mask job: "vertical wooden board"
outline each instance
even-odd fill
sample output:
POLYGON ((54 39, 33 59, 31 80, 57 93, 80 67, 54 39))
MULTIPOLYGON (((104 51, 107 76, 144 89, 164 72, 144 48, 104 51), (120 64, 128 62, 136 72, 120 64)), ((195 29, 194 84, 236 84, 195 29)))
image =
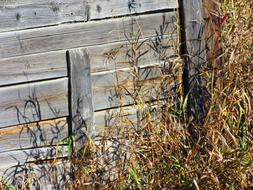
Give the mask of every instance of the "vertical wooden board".
POLYGON ((60 51, 56 52, 52 52, 32 55, 13 57, 15 58, 0 59, 0 86, 5 85, 34 81, 39 80, 51 79, 55 78, 66 77, 67 75, 66 52, 67 51, 60 51))
POLYGON ((182 8, 181 9, 183 18, 182 18, 184 26, 184 37, 185 42, 183 42, 184 50, 184 56, 186 67, 185 75, 187 75, 184 82, 186 91, 185 94, 187 93, 189 94, 188 101, 188 112, 189 116, 193 116, 198 123, 204 118, 207 111, 205 107, 205 100, 206 102, 209 96, 206 89, 206 82, 204 77, 200 75, 202 68, 204 68, 206 64, 206 54, 204 32, 204 26, 203 11, 202 0, 188 0, 186 1, 182 1, 181 4, 182 8))
POLYGON ((8 126, 44 120, 60 117, 68 116, 68 78, 62 78, 60 79, 50 80, 48 81, 38 82, 13 86, 3 87, 0 88, 0 128, 8 126))
MULTIPOLYGON (((125 41, 127 36, 131 35, 133 28, 133 19, 135 19, 135 23, 138 23, 138 28, 141 28, 141 38, 147 38, 157 36, 156 30, 160 31, 160 26, 164 23, 173 21, 176 14, 174 11, 163 14, 159 14, 161 13, 139 16, 141 17, 131 17, 89 22, 85 23, 70 24, 51 27, 21 31, 1 33, 0 36, 0 59, 10 57, 45 52, 73 48, 78 47, 82 47, 115 42, 125 41)), ((170 25, 165 29, 174 33, 175 27, 174 25, 170 25)))
POLYGON ((65 143, 68 136, 68 127, 67 122, 65 118, 47 121, 28 124, 4 128, 0 129, 0 153, 15 150, 21 149, 41 147, 43 146, 60 145, 65 143))
POLYGON ((60 0, 62 1, 54 0, 49 1, 41 0, 2 0, 0 3, 0 32, 3 31, 22 29, 42 26, 59 24, 60 23, 74 21, 86 21, 88 18, 88 4, 83 0, 60 0))
POLYGON ((128 0, 110 0, 112 1, 104 0, 89 0, 90 12, 90 19, 98 19, 112 17, 117 17, 117 16, 129 14, 134 13, 140 13, 165 9, 174 9, 178 7, 178 3, 177 0, 134 0, 136 1, 128 0))
POLYGON ((72 132, 76 142, 75 148, 80 149, 83 145, 85 138, 85 133, 91 135, 94 130, 94 126, 93 103, 91 85, 90 62, 86 49, 73 49, 68 52, 70 68, 70 92, 71 100, 70 104, 71 110, 70 117, 72 120, 72 132))
POLYGON ((203 0, 203 10, 205 22, 205 33, 206 49, 206 53, 207 61, 209 62, 210 66, 214 68, 218 68, 222 67, 222 62, 220 58, 218 58, 222 52, 221 36, 220 29, 220 24, 222 23, 216 22, 220 19, 219 16, 220 18, 219 10, 220 12, 221 3, 216 1, 213 1, 203 0))

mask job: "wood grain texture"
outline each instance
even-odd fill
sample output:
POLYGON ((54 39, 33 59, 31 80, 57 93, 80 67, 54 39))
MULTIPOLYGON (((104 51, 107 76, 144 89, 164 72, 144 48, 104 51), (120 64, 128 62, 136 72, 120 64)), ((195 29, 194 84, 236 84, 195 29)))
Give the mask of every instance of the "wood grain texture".
POLYGON ((51 79, 56 78, 65 77, 67 76, 66 51, 57 51, 59 52, 54 52, 38 54, 25 56, 21 56, 10 58, 0 60, 0 85, 7 85, 19 83, 28 82, 39 80, 51 79))
POLYGON ((123 108, 106 109, 108 110, 106 110, 98 111, 94 113, 95 119, 95 126, 96 130, 95 130, 97 135, 102 134, 107 127, 116 126, 127 127, 131 127, 136 126, 137 122, 137 109, 132 106, 127 106, 123 108))
MULTIPOLYGON (((166 23, 175 23, 176 13, 175 11, 164 14, 153 14, 133 17, 119 18, 110 20, 96 21, 85 23, 70 24, 51 27, 21 31, 1 33, 0 36, 0 59, 10 57, 46 52, 58 50, 68 49, 108 43, 113 42, 125 41, 126 36, 130 34, 137 29, 141 29, 141 37, 144 38, 153 37, 157 35, 156 30, 160 32, 160 26, 166 23)), ((166 32, 172 33, 176 36, 178 34, 171 32, 175 30, 175 25, 170 25, 166 28, 166 32)))
MULTIPOLYGON (((42 53, 3 59, 0 60, 0 86, 20 83, 37 81, 38 80, 53 79, 67 76, 66 50, 57 51, 46 53, 42 53)), ((86 48, 89 55, 90 61, 91 73, 129 67, 131 65, 129 57, 127 57, 127 53, 131 48, 131 42, 125 41, 124 42, 108 43, 108 44, 93 46, 86 48)), ((159 56, 152 50, 150 46, 153 39, 150 39, 140 47, 139 53, 144 53, 142 52, 149 51, 138 59, 138 65, 149 65, 155 63, 159 61, 159 56)), ((177 41, 174 39, 168 38, 163 40, 163 44, 166 48, 166 52, 167 56, 172 56, 177 54, 175 48, 171 47, 171 40, 177 41)), ((141 39, 136 45, 136 46, 143 42, 141 39)))
MULTIPOLYGON (((131 41, 127 41, 108 44, 88 47, 87 49, 90 59, 91 71, 92 73, 117 69, 130 67, 132 64, 131 50, 135 48, 137 53, 141 55, 138 59, 136 65, 139 66, 152 65, 150 64, 158 63, 160 58, 158 54, 151 48, 152 42, 156 40, 152 38, 150 39, 140 40, 137 42, 133 43, 131 41), (138 50, 137 48, 140 44, 140 48, 138 50)), ((165 39, 161 40, 161 44, 163 44, 163 48, 166 53, 168 57, 176 55, 176 48, 171 43, 173 40, 176 41, 176 39, 168 38, 165 37, 165 39)))
MULTIPOLYGON (((162 101, 155 101, 150 104, 141 103, 138 105, 132 105, 119 108, 115 108, 94 112, 95 118, 96 135, 103 135, 103 133, 108 127, 112 127, 116 130, 117 126, 118 127, 122 130, 124 130, 124 126, 127 130, 136 129, 140 123, 138 123, 142 120, 140 117, 140 113, 142 112, 146 113, 150 113, 150 117, 151 115, 153 119, 155 119, 157 114, 155 113, 161 113, 162 106, 166 103, 162 101)), ((158 123, 161 120, 157 120, 158 123)), ((143 123, 144 125, 148 123, 143 123)))
POLYGON ((174 9, 178 7, 178 3, 177 0, 137 0, 133 1, 123 0, 110 0, 112 1, 104 0, 89 0, 90 12, 90 19, 98 19, 112 17, 134 13, 140 13, 165 9, 174 9))
POLYGON ((38 148, 19 150, 0 153, 0 161, 1 159, 0 166, 0 173, 3 173, 5 170, 13 167, 18 168, 22 168, 27 162, 40 161, 57 158, 60 158, 68 156, 69 152, 67 146, 59 146, 55 147, 51 146, 53 147, 38 148))
POLYGON ((120 69, 113 71, 100 72, 92 74, 92 86, 93 92, 94 110, 97 111, 102 109, 106 109, 120 106, 124 105, 128 105, 133 103, 136 95, 138 95, 144 99, 148 100, 149 99, 154 99, 158 96, 157 92, 160 81, 161 83, 162 75, 161 69, 159 63, 150 66, 146 66, 139 69, 137 79, 134 75, 135 71, 131 68, 120 69))
POLYGON ((91 81, 90 62, 86 49, 76 49, 69 51, 70 76, 71 98, 71 107, 70 118, 72 118, 72 132, 74 137, 76 141, 75 146, 76 149, 80 149, 83 145, 87 134, 90 135, 94 132, 94 124, 93 105, 91 81))
POLYGON ((51 80, 42 82, 38 82, 0 88, 0 128, 13 125, 25 123, 29 123, 34 121, 38 121, 67 116, 68 114, 68 78, 63 78, 61 79, 51 80))
POLYGON ((22 29, 45 26, 54 25, 62 23, 78 21, 85 21, 120 16, 135 13, 141 13, 151 11, 161 10, 168 9, 173 9, 178 8, 177 0, 138 0, 133 2, 125 0, 110 0, 112 1, 104 0, 60 0, 62 1, 54 0, 50 1, 38 0, 12 0, 10 1, 1 1, 0 4, 0 32, 5 31, 22 29))
POLYGON ((86 21, 88 16, 88 4, 83 0, 53 0, 49 1, 41 0, 0 0, 0 31, 4 31, 22 29, 42 26, 53 25, 66 22, 75 21, 86 21))
POLYGON ((59 119, 47 121, 35 123, 31 123, 26 125, 22 125, 4 128, 0 130, 0 153, 9 151, 29 148, 33 148, 45 146, 58 145, 63 144, 65 138, 66 140, 68 136, 68 127, 67 122, 65 118, 60 118, 62 119, 59 119))
POLYGON ((32 162, 30 163, 26 163, 25 165, 15 166, 6 170, 0 170, 0 175, 8 184, 12 184, 15 188, 18 188, 18 185, 25 181, 27 182, 27 189, 32 189, 51 190, 60 189, 65 190, 69 189, 67 185, 71 183, 71 164, 69 160, 63 159, 58 159, 54 160, 50 160, 37 163, 32 162))

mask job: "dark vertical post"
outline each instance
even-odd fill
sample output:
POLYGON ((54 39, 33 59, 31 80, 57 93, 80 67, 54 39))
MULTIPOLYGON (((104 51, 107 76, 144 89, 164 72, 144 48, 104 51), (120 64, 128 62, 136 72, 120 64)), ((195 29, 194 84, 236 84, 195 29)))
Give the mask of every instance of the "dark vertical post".
POLYGON ((181 52, 184 59, 184 67, 183 80, 185 93, 188 97, 188 114, 189 118, 192 117, 197 124, 201 124, 205 116, 207 111, 206 106, 206 102, 208 95, 206 88, 206 83, 205 79, 201 74, 202 69, 205 67, 206 63, 205 41, 204 34, 204 23, 202 7, 202 0, 179 0, 180 9, 181 33, 182 47, 181 52))
POLYGON ((70 77, 70 84, 69 82, 70 90, 70 97, 69 104, 71 124, 72 134, 75 140, 74 144, 74 148, 77 150, 83 147, 84 142, 88 134, 90 136, 94 130, 94 120, 92 96, 91 80, 90 67, 90 61, 86 49, 79 49, 73 49, 68 52, 68 58, 70 73, 69 71, 70 77))

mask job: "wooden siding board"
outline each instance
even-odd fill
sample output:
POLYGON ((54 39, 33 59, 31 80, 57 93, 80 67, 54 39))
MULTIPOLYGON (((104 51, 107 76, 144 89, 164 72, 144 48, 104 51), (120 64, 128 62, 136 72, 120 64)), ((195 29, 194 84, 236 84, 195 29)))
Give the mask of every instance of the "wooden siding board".
MULTIPOLYGON (((131 50, 131 42, 125 41, 123 42, 119 42, 115 43, 96 46, 88 47, 87 49, 90 59, 91 67, 91 71, 92 73, 117 69, 123 68, 127 68, 131 66, 131 58, 127 56, 128 51, 131 50)), ((140 57, 137 64, 139 66, 151 65, 151 64, 159 62, 159 56, 151 49, 150 45, 152 44, 150 40, 155 40, 153 39, 146 39, 147 41, 146 43, 145 41, 139 50, 138 53, 143 53, 147 51, 147 53, 140 57)), ((175 47, 168 47, 171 45, 170 42, 172 39, 168 37, 163 40, 163 44, 165 48, 167 45, 166 51, 166 55, 171 56, 176 55, 176 51, 175 47)), ((138 40, 140 41, 135 44, 136 47, 141 44, 144 40, 138 40)))
POLYGON ((72 118, 72 132, 74 137, 76 141, 74 145, 76 149, 82 148, 85 138, 85 134, 91 135, 94 130, 94 122, 92 92, 91 82, 90 61, 86 49, 76 49, 69 51, 70 70, 71 104, 71 111, 70 118, 72 118))
POLYGON ((182 10, 184 14, 183 21, 184 19, 184 23, 185 43, 185 52, 184 59, 187 71, 187 79, 185 89, 187 89, 188 98, 188 111, 189 117, 193 116, 196 122, 200 123, 204 122, 203 117, 204 119, 208 111, 206 107, 206 103, 210 97, 209 98, 207 87, 207 81, 205 77, 201 76, 202 72, 202 68, 206 67, 206 48, 204 30, 205 22, 204 24, 203 9, 202 0, 188 0, 186 1, 182 1, 182 10))
POLYGON ((138 0, 134 1, 120 0, 110 0, 112 1, 104 0, 89 0, 90 12, 90 19, 98 19, 112 17, 129 14, 136 13, 143 13, 143 12, 159 10, 166 9, 173 9, 178 8, 178 4, 177 0, 138 0))
POLYGON ((8 151, 21 149, 32 148, 62 144, 64 139, 67 139, 68 135, 68 127, 67 122, 65 118, 64 118, 54 120, 35 123, 4 128, 0 130, 0 153, 8 151))
MULTIPOLYGON (((132 104, 134 101, 132 97, 127 93, 133 93, 133 87, 134 89, 133 82, 134 78, 133 77, 133 72, 129 67, 124 69, 119 69, 115 71, 94 73, 92 75, 92 85, 93 93, 94 109, 95 111, 126 105, 132 104)), ((147 66, 139 69, 139 81, 142 81, 141 88, 137 91, 140 93, 140 97, 146 98, 146 100, 152 98, 157 98, 156 90, 157 86, 161 80, 162 73, 159 63, 152 65, 148 67, 147 66)))
POLYGON ((52 80, 32 83, 6 87, 1 87, 0 90, 0 128, 8 126, 31 122, 36 121, 45 120, 59 117, 63 117, 68 115, 68 79, 66 78, 52 80))
POLYGON ((60 51, 56 52, 52 52, 32 55, 25 56, 21 56, 10 58, 0 60, 0 85, 7 85, 19 83, 28 82, 39 80, 43 80, 63 77, 67 77, 67 72, 66 55, 65 51, 60 51))
POLYGON ((28 178, 30 182, 31 182, 27 188, 30 189, 53 190, 57 189, 61 189, 65 190, 69 189, 67 185, 71 183, 71 175, 72 177, 71 169, 71 165, 70 161, 63 159, 59 159, 55 160, 51 160, 40 163, 26 163, 25 165, 16 167, 8 168, 8 170, 0 170, 0 175, 4 180, 10 184, 11 184, 16 188, 18 188, 18 185, 22 183, 22 179, 23 181, 28 178))
POLYGON ((0 166, 0 174, 5 175, 14 169, 19 170, 26 166, 28 162, 41 161, 45 161, 50 159, 63 158, 69 155, 68 149, 67 146, 59 146, 55 147, 51 146, 53 147, 48 147, 29 149, 19 150, 6 152, 0 153, 0 161, 1 159, 0 166))
MULTIPOLYGON (((43 53, 15 57, 3 59, 0 60, 0 86, 28 82, 39 81, 37 80, 53 79, 67 76, 66 50, 63 50, 43 53)), ((114 69, 125 68, 130 66, 130 60, 126 55, 131 46, 130 42, 124 41, 125 42, 108 43, 108 44, 93 46, 86 48, 89 55, 90 61, 91 73, 113 70, 114 69)), ((147 42, 141 47, 140 52, 148 51, 148 53, 144 55, 139 59, 138 64, 139 66, 144 65, 148 65, 159 61, 159 57, 150 47, 151 42, 147 42)), ((166 51, 167 56, 171 56, 176 55, 176 49, 172 47, 168 47, 166 51)), ((171 46, 170 41, 174 39, 167 38, 163 40, 165 46, 171 46)), ((137 43, 139 44, 144 40, 141 40, 137 43)))
POLYGON ((87 7, 87 3, 83 0, 60 0, 62 1, 54 0, 50 1, 40 0, 8 0, 6 1, 0 1, 0 32, 2 31, 15 30, 42 26, 53 25, 66 22, 75 21, 86 21, 88 16, 87 7))
POLYGON ((50 1, 38 0, 13 0, 9 1, 1 1, 0 4, 0 32, 3 31, 15 30, 46 26, 69 22, 78 21, 84 21, 114 17, 135 13, 141 13, 151 11, 161 10, 168 9, 173 9, 178 8, 178 4, 177 0, 138 0, 134 2, 129 1, 125 0, 114 0, 110 1, 106 0, 60 0, 62 1, 54 0, 50 1))
MULTIPOLYGON (((0 36, 0 59, 9 57, 53 51, 58 50, 69 49, 77 47, 82 47, 121 41, 125 41, 126 39, 125 34, 129 35, 132 31, 132 21, 134 20, 142 30, 142 38, 146 38, 156 36, 156 30, 160 30, 160 26, 164 23, 164 16, 166 22, 171 22, 177 13, 174 11, 163 14, 155 14, 115 19, 109 20, 97 21, 85 23, 70 24, 58 26, 22 31, 1 33, 0 36)), ((171 25, 166 29, 169 31, 174 31, 175 27, 171 25)))

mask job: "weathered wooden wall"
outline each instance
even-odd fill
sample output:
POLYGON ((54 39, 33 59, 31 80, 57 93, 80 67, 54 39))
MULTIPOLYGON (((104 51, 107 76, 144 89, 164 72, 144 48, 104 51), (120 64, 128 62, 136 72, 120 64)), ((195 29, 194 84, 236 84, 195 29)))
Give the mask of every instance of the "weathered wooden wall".
MULTIPOLYGON (((131 116, 136 117, 136 110, 130 107, 134 101, 122 92, 124 97, 119 98, 114 85, 128 84, 128 89, 131 89, 133 77, 129 61, 126 57, 126 52, 132 46, 128 39, 139 33, 138 40, 154 39, 159 35, 166 47, 166 54, 171 55, 176 55, 175 49, 171 48, 171 42, 177 41, 178 35, 177 25, 178 21, 178 0, 138 0, 134 1, 126 0, 53 0, 49 1, 43 0, 2 0, 0 4, 0 149, 0 175, 14 175, 10 172, 3 174, 6 169, 17 165, 21 168, 22 164, 41 160, 40 164, 56 157, 64 158, 69 155, 67 138, 71 135, 75 136, 78 146, 82 146, 82 141, 77 140, 82 137, 82 130, 88 125, 88 132, 92 134, 106 125, 105 116, 107 112, 117 112, 117 107, 124 105, 131 116), (161 35, 163 25, 167 26, 161 35), (72 118, 70 123, 68 118, 72 118)), ((147 89, 161 79, 161 60, 154 53, 149 45, 145 45, 140 48, 141 52, 149 51, 137 61, 140 69, 140 80, 144 81, 143 86, 147 89)))

